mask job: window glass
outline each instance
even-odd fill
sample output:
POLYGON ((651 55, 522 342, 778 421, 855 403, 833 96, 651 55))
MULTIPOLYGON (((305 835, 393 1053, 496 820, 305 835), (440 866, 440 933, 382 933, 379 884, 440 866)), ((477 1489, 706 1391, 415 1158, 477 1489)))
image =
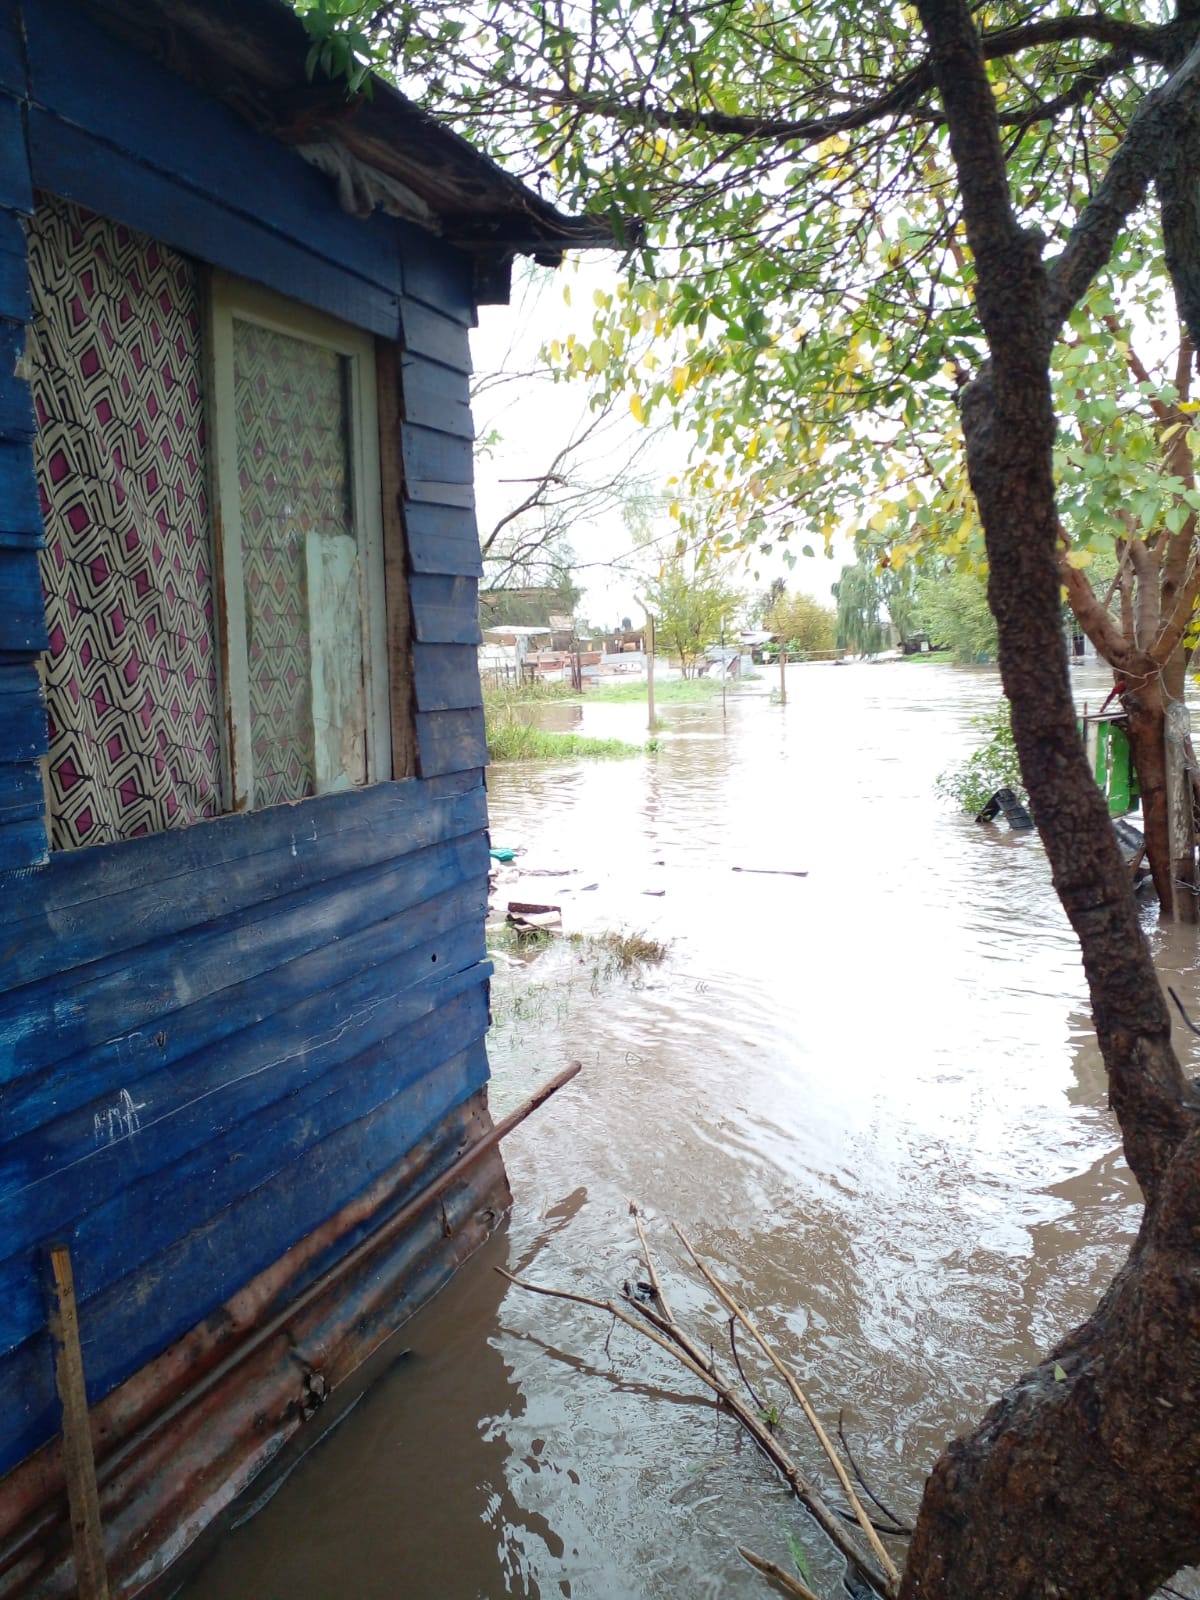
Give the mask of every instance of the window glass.
POLYGON ((226 598, 223 656, 230 735, 231 800, 234 807, 260 807, 365 783, 388 770, 386 642, 383 596, 374 350, 370 337, 247 285, 214 274, 212 337, 221 562, 226 598))
POLYGON ((366 725, 360 559, 351 490, 351 411, 346 358, 337 351, 234 316, 233 323, 234 384, 253 797, 258 806, 366 781, 366 725))

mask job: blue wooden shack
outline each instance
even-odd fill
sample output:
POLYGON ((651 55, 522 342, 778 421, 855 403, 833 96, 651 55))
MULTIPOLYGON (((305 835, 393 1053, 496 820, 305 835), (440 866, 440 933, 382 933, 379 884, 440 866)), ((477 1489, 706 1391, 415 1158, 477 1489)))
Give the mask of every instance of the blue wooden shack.
POLYGON ((509 1197, 494 1150, 411 1221, 409 1201, 490 1129, 487 1102, 486 826, 467 336, 479 303, 505 299, 515 254, 555 263, 566 246, 605 242, 603 227, 561 215, 383 83, 353 99, 342 85, 308 81, 304 29, 282 0, 0 0, 0 1596, 74 1592, 45 1283, 46 1251, 65 1242, 72 1256, 111 1590, 141 1593, 494 1227, 509 1197))

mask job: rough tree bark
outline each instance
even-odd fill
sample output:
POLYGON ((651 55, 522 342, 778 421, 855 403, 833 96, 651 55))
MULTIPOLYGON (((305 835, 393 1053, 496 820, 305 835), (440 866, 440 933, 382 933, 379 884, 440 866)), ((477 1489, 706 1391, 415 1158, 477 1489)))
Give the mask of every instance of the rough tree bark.
POLYGON ((1164 89, 1147 98, 1098 193, 1061 256, 1047 267, 1039 238, 1021 229, 1012 209, 990 87, 969 10, 962 0, 917 0, 945 110, 977 275, 977 305, 992 359, 963 395, 963 421, 971 480, 982 513, 990 564, 989 598, 998 622, 1000 663, 1022 768, 1060 898, 1080 940, 1097 1031, 1127 1158, 1146 1198, 1143 1222, 1134 1249, 1093 1316, 1008 1391, 973 1434, 950 1445, 928 1480, 903 1579, 902 1600, 1139 1600, 1200 1553, 1200 1118, 1170 1043, 1170 1023, 1100 794, 1088 771, 1076 732, 1059 611, 1058 526, 1052 468, 1054 430, 1047 358, 1061 319, 1108 252, 1115 232, 1145 194, 1164 151, 1191 137, 1200 101, 1200 50, 1193 50, 1164 89))

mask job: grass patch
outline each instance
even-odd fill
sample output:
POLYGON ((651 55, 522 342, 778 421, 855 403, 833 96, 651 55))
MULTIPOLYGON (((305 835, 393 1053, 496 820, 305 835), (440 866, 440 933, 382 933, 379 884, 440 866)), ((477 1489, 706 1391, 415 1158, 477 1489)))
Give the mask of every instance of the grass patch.
POLYGON ((644 966, 660 964, 666 956, 668 947, 666 943, 652 938, 642 932, 631 932, 625 934, 609 933, 592 942, 610 958, 610 970, 624 976, 638 973, 644 966))
POLYGON ((602 739, 565 732, 543 730, 531 724, 523 714, 524 707, 544 702, 579 700, 568 685, 534 684, 485 691, 484 702, 486 740, 491 760, 496 763, 540 760, 601 759, 622 759, 641 754, 641 747, 615 738, 602 739))
POLYGON ((494 763, 539 760, 567 760, 577 758, 604 759, 621 759, 642 754, 641 747, 615 739, 602 739, 567 733, 540 730, 512 717, 487 722, 487 743, 490 756, 494 763))

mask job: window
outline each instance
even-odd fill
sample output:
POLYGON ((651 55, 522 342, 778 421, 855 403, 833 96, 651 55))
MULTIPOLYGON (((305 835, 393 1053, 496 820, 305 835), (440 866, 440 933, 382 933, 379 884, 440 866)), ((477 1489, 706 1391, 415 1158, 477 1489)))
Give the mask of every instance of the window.
POLYGON ((211 298, 212 430, 215 454, 217 558, 224 590, 221 641, 230 805, 235 809, 255 808, 358 785, 389 774, 386 650, 374 349, 370 336, 223 275, 214 274, 211 298))

